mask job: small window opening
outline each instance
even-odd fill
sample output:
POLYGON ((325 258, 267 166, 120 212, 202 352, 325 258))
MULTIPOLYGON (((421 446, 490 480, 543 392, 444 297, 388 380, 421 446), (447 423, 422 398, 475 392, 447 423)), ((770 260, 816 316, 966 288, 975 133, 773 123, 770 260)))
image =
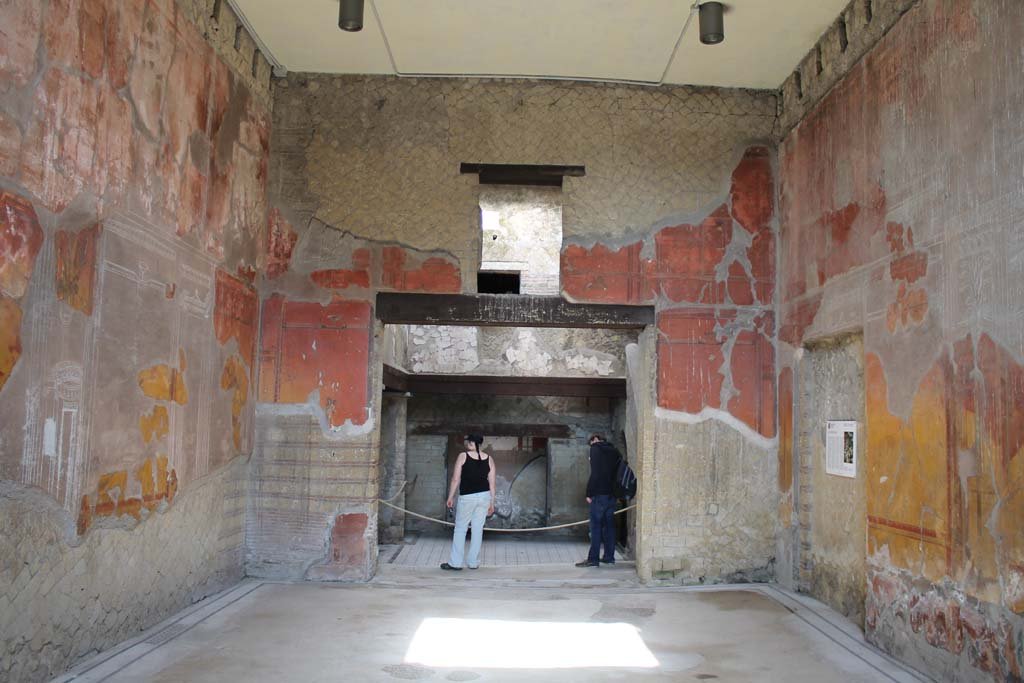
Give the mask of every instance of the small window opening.
POLYGON ((222 0, 213 0, 212 8, 210 17, 215 23, 219 21, 220 14, 221 10, 222 0))
POLYGON ((480 273, 499 275, 497 284, 489 285, 486 276, 477 290, 482 293, 513 293, 538 296, 555 296, 559 294, 560 255, 562 239, 562 190, 558 187, 487 184, 480 186, 479 196, 480 218, 480 273), (514 274, 515 284, 508 279, 510 274, 514 274))
POLYGON ((253 78, 258 78, 258 73, 260 54, 259 50, 254 50, 252 58, 251 70, 251 74, 253 78))
POLYGON ((816 75, 820 75, 823 71, 822 52, 820 42, 816 48, 816 75))
POLYGON ((847 26, 845 17, 840 17, 838 24, 838 33, 841 52, 845 52, 848 46, 848 41, 847 26))
POLYGON ((866 22, 869 23, 873 20, 873 4, 872 0, 864 0, 864 7, 866 22))
POLYGON ((234 39, 234 49, 238 52, 241 48, 242 34, 243 28, 240 23, 236 27, 234 39))
POLYGON ((798 100, 803 100, 803 94, 802 79, 801 72, 798 70, 794 72, 794 83, 798 100))
POLYGON ((478 293, 492 294, 520 294, 520 273, 516 272, 512 272, 506 273, 498 272, 480 271, 477 277, 477 289, 478 293))

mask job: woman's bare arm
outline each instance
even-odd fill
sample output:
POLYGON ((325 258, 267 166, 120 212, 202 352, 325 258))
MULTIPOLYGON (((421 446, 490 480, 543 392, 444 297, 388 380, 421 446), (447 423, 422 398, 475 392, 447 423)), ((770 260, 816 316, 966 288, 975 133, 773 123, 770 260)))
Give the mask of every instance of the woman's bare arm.
POLYGON ((462 467, 467 457, 465 452, 459 454, 453 468, 453 473, 446 504, 448 508, 452 508, 454 505, 454 497, 458 489, 461 478, 461 473, 462 467))
POLYGON ((494 514, 496 498, 496 467, 493 460, 493 457, 488 456, 489 467, 488 478, 489 487, 491 499, 487 514, 489 515, 494 514))

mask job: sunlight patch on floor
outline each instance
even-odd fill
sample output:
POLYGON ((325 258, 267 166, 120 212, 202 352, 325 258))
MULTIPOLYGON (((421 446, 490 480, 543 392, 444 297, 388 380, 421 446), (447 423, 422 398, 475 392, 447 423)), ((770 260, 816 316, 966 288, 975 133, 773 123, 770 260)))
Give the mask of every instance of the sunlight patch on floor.
POLYGON ((636 626, 624 623, 544 622, 449 618, 428 618, 423 620, 415 634, 404 659, 405 663, 444 668, 552 669, 599 667, 654 668, 660 664, 644 643, 636 626))

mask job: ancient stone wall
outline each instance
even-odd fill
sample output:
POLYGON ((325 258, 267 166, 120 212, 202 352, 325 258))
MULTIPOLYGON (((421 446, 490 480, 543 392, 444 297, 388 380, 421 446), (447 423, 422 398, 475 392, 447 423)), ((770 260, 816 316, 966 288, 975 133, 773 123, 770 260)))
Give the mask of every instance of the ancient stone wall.
MULTIPOLYGON (((800 459, 796 472, 800 541, 797 552, 799 565, 793 581, 799 589, 812 595, 863 627, 866 586, 866 469, 864 465, 865 436, 863 429, 865 397, 863 344, 859 336, 853 335, 813 345, 806 349, 795 366, 799 388, 795 431, 800 459), (828 473, 825 467, 826 429, 828 420, 855 420, 860 428, 857 446, 859 460, 856 475, 852 478, 828 473)), ((789 577, 779 577, 787 584, 789 577)))
MULTIPOLYGON (((459 162, 585 165, 587 176, 567 179, 562 192, 563 239, 560 268, 561 294, 575 300, 659 305, 659 404, 669 412, 663 448, 666 472, 676 465, 674 441, 685 438, 689 421, 711 420, 703 429, 741 436, 723 441, 741 452, 714 456, 739 460, 774 480, 776 461, 766 456, 775 434, 772 294, 774 285, 774 186, 771 149, 754 142, 771 138, 777 105, 774 93, 698 88, 646 88, 522 81, 441 80, 293 74, 276 86, 271 177, 271 214, 261 357, 260 420, 307 405, 337 444, 375 432, 372 403, 379 394, 380 339, 367 323, 378 291, 473 292, 481 254, 480 189, 476 176, 459 175, 459 162), (349 354, 345 363, 328 362, 332 348, 349 354)), ((313 562, 316 534, 296 509, 304 495, 305 471, 299 468, 268 481, 269 488, 288 486, 290 500, 254 497, 282 529, 303 528, 303 561, 313 562)), ((543 334, 533 330, 524 338, 496 339, 502 351, 517 349, 494 369, 508 374, 562 372, 557 357, 544 361, 543 334)), ((487 357, 488 346, 461 330, 443 340, 450 353, 421 357, 420 366, 464 373, 487 357)), ((770 555, 754 544, 744 558, 740 539, 728 561, 716 562, 712 524, 696 551, 674 546, 675 561, 698 551, 712 570, 733 572, 769 565, 770 555)), ((742 494, 747 507, 742 515, 724 514, 720 523, 738 534, 750 515, 764 519, 776 507, 776 490, 768 486, 763 499, 742 494)), ((593 354, 560 360, 568 373, 597 374, 622 371, 593 354)), ((680 481, 691 489, 702 520, 708 513, 698 491, 709 479, 680 481)), ((676 514, 677 497, 664 492, 648 499, 676 514)), ((417 338, 410 334, 407 346, 414 355, 417 338)), ((653 529, 652 548, 661 541, 653 529)), ((393 353, 393 338, 383 353, 393 353)))
MULTIPOLYGON (((378 447, 376 430, 354 430, 335 435, 316 404, 279 405, 262 403, 257 408, 255 446, 250 465, 246 523, 246 573, 250 576, 275 579, 292 578, 319 580, 366 580, 376 568, 378 463, 378 447)), ((379 399, 362 410, 380 410, 379 399)))
POLYGON ((751 140, 770 138, 776 115, 775 93, 680 87, 654 89, 579 83, 430 79, 291 74, 276 86, 272 194, 293 225, 301 229, 313 218, 338 231, 424 250, 442 250, 456 263, 468 292, 474 287, 481 252, 480 189, 476 175, 459 175, 460 162, 585 165, 587 176, 566 179, 562 194, 562 235, 583 240, 615 240, 646 231, 665 216, 697 210, 717 197, 733 168, 735 148, 751 140))
MULTIPOLYGON (((380 497, 400 507, 405 507, 407 451, 407 396, 400 394, 384 395, 382 402, 382 409, 379 465, 378 474, 380 497)), ((381 543, 401 543, 404 536, 405 522, 405 513, 382 504, 378 509, 378 517, 379 539, 381 543)))
POLYGON ((918 0, 851 0, 780 87, 779 134, 784 137, 796 125, 829 93, 886 34, 918 0))
POLYGON ((191 4, 152 0, 43 2, 15 0, 0 6, 0 302, 0 500, 4 548, 0 556, 0 679, 45 681, 79 658, 107 647, 242 576, 243 475, 231 462, 250 451, 258 304, 253 279, 263 260, 270 112, 208 44, 190 17, 191 4))
POLYGON ((236 77, 257 100, 269 110, 272 106, 273 68, 266 55, 261 53, 256 41, 234 13, 229 3, 223 0, 176 0, 181 11, 198 29, 220 59, 232 69, 236 77))
MULTIPOLYGON (((406 473, 408 492, 406 496, 407 509, 422 515, 445 520, 445 505, 448 484, 445 457, 449 439, 447 434, 409 434, 407 438, 407 460, 406 473)), ((432 534, 443 534, 444 530, 432 522, 409 516, 406 520, 405 528, 409 531, 420 531, 432 534)))
MULTIPOLYGON (((791 437, 794 364, 802 345, 850 331, 863 331, 864 349, 868 584, 865 623, 869 640, 939 678, 1013 680, 1020 677, 1024 654, 1024 493, 1024 431, 1024 250, 1018 210, 1024 200, 1019 171, 1024 165, 1024 128, 1019 113, 1024 105, 1024 5, 1008 0, 920 0, 787 137, 781 145, 780 409, 786 441, 791 437)), ((792 496, 792 481, 779 481, 786 499, 792 496)), ((790 526, 792 510, 783 508, 783 526, 790 526)))
POLYGON ((412 325, 407 327, 409 332, 408 357, 405 366, 413 372, 424 373, 477 374, 508 376, 569 376, 624 377, 625 346, 636 339, 635 332, 621 330, 430 326, 412 325))
POLYGON ((657 453, 641 484, 651 514, 640 513, 638 568, 642 576, 696 582, 772 577, 774 553, 765 521, 776 506, 776 492, 766 482, 776 475, 777 463, 770 455, 776 448, 775 395, 775 178, 770 148, 754 145, 742 150, 718 199, 696 214, 664 217, 652 230, 624 242, 569 243, 562 251, 562 290, 569 299, 597 303, 653 304, 657 312, 655 432, 645 443, 657 453), (765 495, 751 497, 751 486, 765 495))

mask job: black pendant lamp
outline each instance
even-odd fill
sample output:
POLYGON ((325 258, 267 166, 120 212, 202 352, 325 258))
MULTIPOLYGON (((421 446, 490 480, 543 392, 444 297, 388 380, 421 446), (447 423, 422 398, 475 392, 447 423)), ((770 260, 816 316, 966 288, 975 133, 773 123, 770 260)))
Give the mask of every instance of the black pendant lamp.
POLYGON ((724 5, 720 2, 705 2, 699 6, 699 16, 700 42, 709 45, 721 43, 724 39, 724 22, 723 18, 724 10, 724 5))
POLYGON ((363 27, 364 0, 340 0, 339 27, 343 30, 351 32, 359 32, 363 27))

